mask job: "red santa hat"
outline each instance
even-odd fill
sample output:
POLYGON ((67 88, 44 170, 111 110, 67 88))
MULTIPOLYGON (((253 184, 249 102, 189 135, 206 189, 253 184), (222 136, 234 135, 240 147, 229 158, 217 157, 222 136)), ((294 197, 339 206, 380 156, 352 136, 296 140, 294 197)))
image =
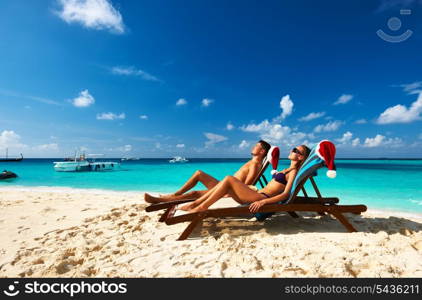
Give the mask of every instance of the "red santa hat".
POLYGON ((328 178, 335 178, 336 176, 336 169, 334 161, 336 152, 336 149, 333 143, 327 140, 324 140, 318 144, 316 153, 323 159, 328 169, 327 174, 328 178))
POLYGON ((271 163, 273 170, 271 170, 271 174, 273 174, 277 172, 278 163, 279 161, 280 151, 278 147, 276 146, 272 146, 268 152, 267 155, 267 160, 270 164, 271 163))

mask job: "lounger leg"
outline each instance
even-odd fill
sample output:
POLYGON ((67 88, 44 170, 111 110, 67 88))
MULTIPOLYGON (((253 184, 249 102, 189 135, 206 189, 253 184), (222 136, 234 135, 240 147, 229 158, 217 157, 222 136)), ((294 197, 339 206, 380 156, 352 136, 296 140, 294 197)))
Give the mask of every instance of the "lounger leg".
POLYGON ((167 208, 166 210, 161 216, 159 220, 159 222, 165 222, 165 221, 167 218, 170 212, 172 207, 167 208))
POLYGON ((294 218, 299 218, 299 215, 293 211, 292 212, 288 212, 289 215, 294 218))
POLYGON ((331 211, 333 212, 329 212, 333 215, 344 225, 349 232, 357 232, 357 231, 351 224, 347 219, 342 213, 335 211, 331 211))
POLYGON ((198 214, 198 216, 196 216, 186 228, 183 232, 179 237, 178 240, 183 240, 187 239, 192 232, 195 228, 199 222, 200 222, 204 219, 205 215, 203 214, 198 214))

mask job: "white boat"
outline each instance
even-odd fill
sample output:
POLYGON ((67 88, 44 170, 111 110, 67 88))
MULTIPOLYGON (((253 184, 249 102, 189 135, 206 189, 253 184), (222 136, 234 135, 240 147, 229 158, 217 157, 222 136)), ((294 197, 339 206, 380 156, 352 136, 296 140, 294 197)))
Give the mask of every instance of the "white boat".
POLYGON ((120 159, 122 160, 120 161, 136 161, 140 160, 140 158, 132 157, 124 157, 120 159))
MULTIPOLYGON (((109 161, 101 162, 92 161, 85 159, 85 156, 80 156, 80 158, 73 161, 54 162, 54 167, 55 171, 62 172, 71 172, 94 171, 110 171, 115 170, 120 168, 120 162, 113 162, 109 161)), ((101 156, 98 154, 89 154, 88 156, 94 157, 95 156, 101 156)))
POLYGON ((170 160, 168 161, 171 163, 184 163, 189 161, 185 158, 180 156, 176 156, 170 160))
POLYGON ((85 171, 89 171, 91 170, 89 161, 65 161, 63 162, 53 162, 55 171, 62 172, 72 172, 85 171))

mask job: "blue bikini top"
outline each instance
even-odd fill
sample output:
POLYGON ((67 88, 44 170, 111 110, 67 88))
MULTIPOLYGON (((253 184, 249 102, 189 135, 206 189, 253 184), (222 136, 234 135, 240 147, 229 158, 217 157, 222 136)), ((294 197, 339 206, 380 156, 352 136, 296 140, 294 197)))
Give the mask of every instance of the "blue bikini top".
MULTIPOLYGON (((272 178, 279 183, 286 185, 287 184, 286 175, 285 173, 279 172, 274 174, 273 174, 272 178)), ((287 173, 291 172, 290 171, 290 170, 286 172, 287 173)))
POLYGON ((280 172, 273 174, 273 177, 272 178, 276 181, 280 183, 285 185, 287 184, 286 175, 284 173, 280 172))

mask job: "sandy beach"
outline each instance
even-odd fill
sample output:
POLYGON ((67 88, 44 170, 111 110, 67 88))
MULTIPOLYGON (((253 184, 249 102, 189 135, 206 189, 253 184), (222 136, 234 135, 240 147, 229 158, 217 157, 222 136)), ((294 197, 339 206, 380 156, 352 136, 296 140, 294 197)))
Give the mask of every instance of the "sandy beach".
MULTIPOLYGON (((99 190, 84 190, 60 188, 37 188, 1 187, 0 192, 0 277, 7 277, 324 277, 422 277, 422 220, 419 216, 369 210, 360 216, 347 215, 360 232, 348 234, 340 223, 331 217, 302 214, 303 218, 295 219, 282 213, 263 223, 241 218, 219 219, 208 219, 185 241, 175 241, 187 224, 167 225, 157 222, 160 212, 146 213, 142 192, 115 192, 99 190)), ((231 205, 229 198, 225 205, 231 205)))

